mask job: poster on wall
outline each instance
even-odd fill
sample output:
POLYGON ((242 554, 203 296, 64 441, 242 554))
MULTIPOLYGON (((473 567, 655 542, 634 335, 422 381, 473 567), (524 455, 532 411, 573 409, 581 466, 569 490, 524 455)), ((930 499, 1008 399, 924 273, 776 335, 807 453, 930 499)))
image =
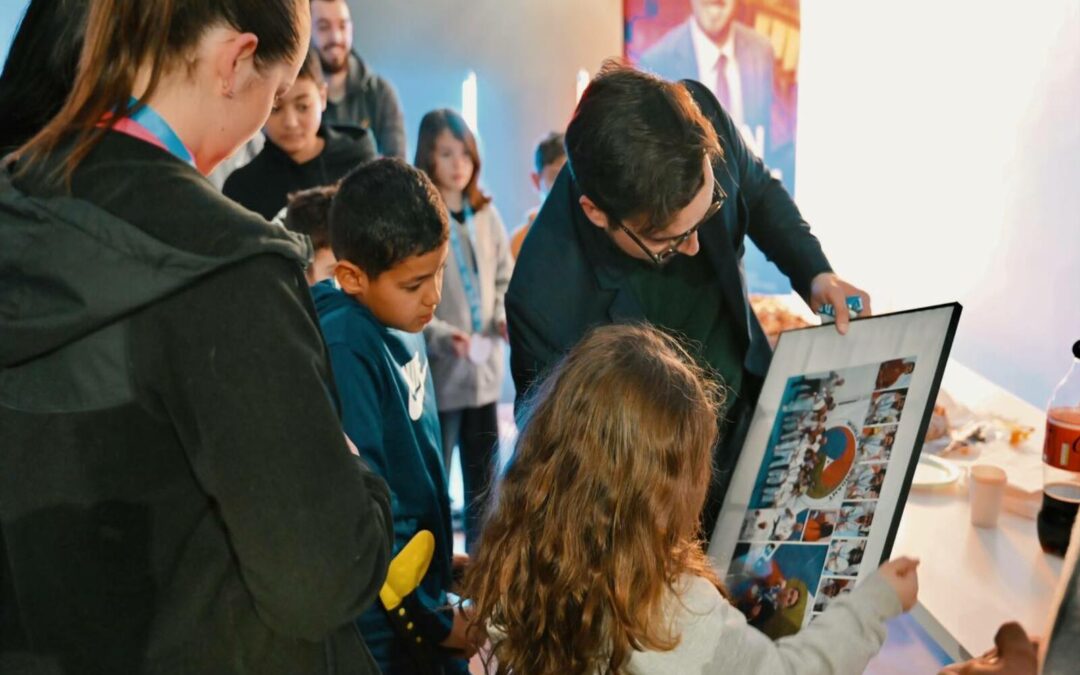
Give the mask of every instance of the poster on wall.
POLYGON ((853 321, 847 336, 840 336, 831 324, 781 334, 725 503, 716 524, 709 552, 732 594, 732 600, 752 624, 775 639, 798 631, 838 597, 849 592, 889 555, 962 308, 956 303, 853 321))
MULTIPOLYGON (((794 194, 800 17, 799 0, 624 0, 625 34, 625 56, 637 66, 669 80, 692 79, 700 81, 712 91, 737 124, 747 145, 761 158, 790 193, 794 194)), ((751 244, 745 256, 748 290, 759 293, 788 293, 791 289, 788 280, 751 244)))

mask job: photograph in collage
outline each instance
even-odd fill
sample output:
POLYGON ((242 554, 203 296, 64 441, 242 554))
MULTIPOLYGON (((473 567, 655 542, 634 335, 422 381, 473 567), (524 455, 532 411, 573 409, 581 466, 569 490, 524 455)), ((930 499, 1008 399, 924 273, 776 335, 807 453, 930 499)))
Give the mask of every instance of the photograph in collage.
POLYGON ((872 463, 858 464, 852 469, 845 492, 846 499, 855 500, 878 499, 887 474, 888 464, 884 462, 880 463, 872 463))
POLYGON ((907 388, 910 384, 916 361, 913 357, 912 358, 896 359, 883 362, 880 367, 875 382, 875 390, 907 388))
POLYGON ((904 406, 907 389, 896 390, 878 391, 872 394, 870 402, 870 408, 865 421, 866 426, 881 425, 896 425, 900 420, 901 412, 904 406))
POLYGON ((869 536, 876 508, 876 501, 863 501, 861 502, 847 502, 842 505, 834 532, 837 537, 865 537, 869 536))
POLYGON ((732 601, 747 618, 749 623, 774 639, 796 633, 804 624, 814 603, 813 593, 817 591, 828 551, 828 546, 796 543, 768 543, 764 544, 741 544, 737 546, 727 580, 732 601))
POLYGON ((841 576, 857 576, 865 552, 866 538, 858 539, 834 539, 829 545, 828 553, 825 563, 825 570, 830 574, 841 576))
POLYGON ((823 577, 815 598, 813 609, 815 613, 824 611, 831 601, 850 592, 854 589, 855 579, 850 579, 823 577))
POLYGON ((888 426, 866 427, 862 430, 856 454, 856 462, 877 461, 889 461, 898 425, 886 425, 888 426))
MULTIPOLYGON (((816 606, 826 607, 828 599, 815 600, 821 577, 857 577, 880 494, 888 471, 889 460, 915 361, 914 357, 790 377, 787 381, 740 529, 735 556, 726 579, 737 605, 752 623, 774 639, 794 632, 808 621, 816 606)), ((835 595, 849 591, 855 580, 836 580, 826 588, 835 595)))

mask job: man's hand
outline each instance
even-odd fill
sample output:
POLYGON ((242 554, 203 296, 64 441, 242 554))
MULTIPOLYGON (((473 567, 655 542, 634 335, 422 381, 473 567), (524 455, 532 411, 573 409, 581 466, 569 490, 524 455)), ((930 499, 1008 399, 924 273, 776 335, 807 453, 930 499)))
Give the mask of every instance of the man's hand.
POLYGON ((846 300, 848 296, 859 296, 862 300, 864 308, 859 317, 872 315, 870 296, 864 291, 846 282, 833 273, 825 272, 818 275, 812 280, 810 292, 811 310, 817 313, 824 304, 830 304, 834 307, 836 329, 841 335, 846 334, 850 320, 850 315, 846 300))
POLYGON ((980 657, 961 663, 951 665, 943 669, 938 675, 1035 675, 1037 671, 1037 643, 1029 637, 1019 624, 1012 622, 1001 626, 995 636, 995 648, 980 657))

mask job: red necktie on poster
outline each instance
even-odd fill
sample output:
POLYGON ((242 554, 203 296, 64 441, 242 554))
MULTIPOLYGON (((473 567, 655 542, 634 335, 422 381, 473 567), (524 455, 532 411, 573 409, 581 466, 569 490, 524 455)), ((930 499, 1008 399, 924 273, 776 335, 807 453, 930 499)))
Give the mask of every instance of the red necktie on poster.
POLYGON ((726 73, 727 58, 726 54, 721 54, 717 62, 717 75, 714 93, 724 109, 730 114, 730 108, 731 102, 730 91, 726 73))

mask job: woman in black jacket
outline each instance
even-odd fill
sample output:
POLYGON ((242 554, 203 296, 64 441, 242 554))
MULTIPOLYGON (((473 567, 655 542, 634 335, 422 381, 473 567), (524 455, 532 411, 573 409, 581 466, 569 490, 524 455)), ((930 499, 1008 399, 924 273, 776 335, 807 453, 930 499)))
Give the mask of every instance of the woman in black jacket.
POLYGON ((0 563, 0 672, 134 673, 151 671, 220 673, 377 672, 350 621, 373 601, 385 577, 391 526, 387 488, 350 454, 329 392, 333 387, 301 269, 307 254, 291 235, 242 210, 213 190, 203 176, 255 132, 295 77, 310 37, 307 0, 222 0, 174 5, 160 0, 95 0, 91 5, 80 72, 59 113, 0 172, 0 528, 4 558, 0 563))

